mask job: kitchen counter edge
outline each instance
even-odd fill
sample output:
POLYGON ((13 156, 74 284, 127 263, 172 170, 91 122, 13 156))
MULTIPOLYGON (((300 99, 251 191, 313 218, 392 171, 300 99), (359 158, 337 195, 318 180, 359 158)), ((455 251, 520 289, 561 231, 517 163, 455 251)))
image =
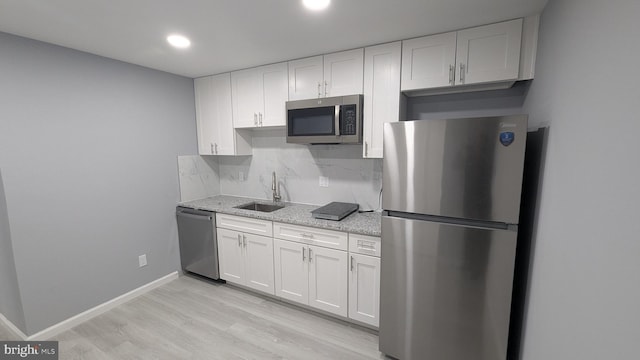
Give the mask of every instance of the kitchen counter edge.
POLYGON ((182 202, 178 203, 178 206, 209 211, 213 212, 259 219, 304 226, 308 226, 357 234, 381 237, 381 215, 379 212, 365 213, 353 213, 341 221, 335 221, 316 219, 312 217, 311 211, 321 206, 292 203, 286 203, 284 208, 268 213, 234 208, 237 206, 252 202, 268 204, 274 204, 267 200, 221 195, 202 199, 182 202))

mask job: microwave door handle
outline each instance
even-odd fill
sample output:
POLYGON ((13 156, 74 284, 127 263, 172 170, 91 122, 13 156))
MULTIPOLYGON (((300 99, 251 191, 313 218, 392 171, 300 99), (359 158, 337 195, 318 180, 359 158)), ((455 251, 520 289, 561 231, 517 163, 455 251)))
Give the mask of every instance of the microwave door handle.
POLYGON ((338 136, 340 135, 340 107, 341 106, 337 105, 335 107, 335 135, 338 136))

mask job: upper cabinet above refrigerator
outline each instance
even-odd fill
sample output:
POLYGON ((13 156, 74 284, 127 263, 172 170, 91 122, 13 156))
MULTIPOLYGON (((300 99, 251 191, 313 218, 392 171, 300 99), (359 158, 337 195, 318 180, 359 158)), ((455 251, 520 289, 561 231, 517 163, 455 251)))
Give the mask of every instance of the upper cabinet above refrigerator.
POLYGON ((415 96, 470 91, 487 90, 511 87, 515 81, 532 79, 535 60, 539 15, 447 33, 427 36, 403 41, 402 70, 401 90, 410 96, 415 96))

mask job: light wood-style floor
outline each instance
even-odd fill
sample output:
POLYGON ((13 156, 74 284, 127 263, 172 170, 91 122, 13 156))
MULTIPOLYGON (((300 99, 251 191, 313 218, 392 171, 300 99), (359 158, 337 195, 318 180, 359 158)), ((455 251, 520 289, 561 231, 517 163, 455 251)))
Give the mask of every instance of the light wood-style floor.
MULTIPOLYGON (((262 359, 385 359, 378 351, 378 337, 373 333, 347 323, 312 314, 289 305, 257 296, 230 286, 211 283, 187 276, 182 277, 167 284, 59 335, 54 340, 60 341, 59 347, 60 359, 262 359)), ((5 329, 0 327, 0 339, 9 339, 5 329)))

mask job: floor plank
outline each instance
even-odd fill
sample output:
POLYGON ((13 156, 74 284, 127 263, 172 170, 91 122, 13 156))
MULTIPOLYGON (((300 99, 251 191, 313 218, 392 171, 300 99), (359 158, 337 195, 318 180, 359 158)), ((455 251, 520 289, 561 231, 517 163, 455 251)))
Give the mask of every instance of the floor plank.
MULTIPOLYGON (((385 359, 378 351, 378 338, 375 333, 347 323, 314 314, 287 304, 261 297, 233 287, 205 281, 189 276, 183 276, 178 279, 111 310, 55 337, 60 343, 60 359, 222 359, 385 359)), ((6 336, 0 326, 0 339, 6 336)))

